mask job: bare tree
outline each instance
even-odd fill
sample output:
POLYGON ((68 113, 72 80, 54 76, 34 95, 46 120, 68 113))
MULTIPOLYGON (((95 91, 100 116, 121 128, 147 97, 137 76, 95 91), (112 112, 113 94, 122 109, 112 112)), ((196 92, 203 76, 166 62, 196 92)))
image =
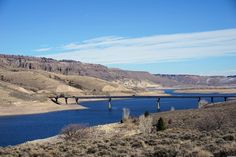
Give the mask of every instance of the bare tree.
POLYGON ((202 131, 209 131, 213 130, 222 129, 229 124, 229 120, 228 122, 227 117, 223 112, 213 112, 211 113, 210 113, 206 116, 202 118, 198 121, 196 123, 196 128, 197 128, 202 131))
POLYGON ((89 129, 88 129, 87 125, 81 124, 71 124, 67 126, 62 129, 60 133, 62 135, 61 137, 66 140, 75 140, 82 139, 88 137, 88 136, 90 133, 89 129))
POLYGON ((199 109, 203 107, 208 104, 208 101, 204 99, 200 100, 198 103, 198 107, 199 109))
POLYGON ((128 120, 130 115, 130 110, 127 108, 123 108, 123 117, 122 118, 123 122, 128 120))
POLYGON ((140 132, 144 133, 145 134, 151 133, 152 127, 153 118, 150 116, 144 117, 146 116, 142 115, 139 117, 139 128, 140 132))

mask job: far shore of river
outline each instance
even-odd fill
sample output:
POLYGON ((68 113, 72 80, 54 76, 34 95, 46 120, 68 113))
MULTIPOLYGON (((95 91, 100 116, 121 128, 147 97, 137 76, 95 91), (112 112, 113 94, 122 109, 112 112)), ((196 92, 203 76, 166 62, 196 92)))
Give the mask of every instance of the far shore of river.
MULTIPOLYGON (((49 100, 45 102, 32 101, 26 102, 16 102, 9 106, 0 106, 0 117, 5 116, 28 115, 31 114, 38 114, 51 112, 69 110, 74 110, 87 109, 87 108, 79 104, 75 104, 75 100, 73 99, 68 99, 68 104, 65 104, 65 102, 62 98, 59 102, 61 103, 59 104, 53 103, 53 102, 49 100)), ((198 93, 207 94, 211 93, 224 94, 235 94, 236 92, 236 88, 194 88, 190 89, 173 89, 174 93, 198 93)), ((143 92, 136 95, 136 96, 141 95, 164 95, 166 96, 171 94, 164 93, 163 89, 162 91, 153 91, 143 92)), ((88 99, 84 100, 79 100, 79 102, 92 101, 107 100, 105 99, 88 99)))
MULTIPOLYGON (((56 104, 49 100, 45 102, 31 101, 25 103, 21 102, 16 102, 12 105, 8 106, 0 106, 0 117, 5 116, 28 115, 31 114, 38 114, 51 112, 69 110, 74 110, 87 109, 87 108, 79 104, 75 104, 75 100, 73 99, 68 99, 68 104, 65 104, 64 100, 63 99, 59 100, 60 104, 56 104)), ((198 93, 207 94, 211 93, 224 94, 232 94, 236 93, 236 88, 194 88, 192 89, 173 89, 175 94, 176 93, 198 93)), ((171 94, 164 93, 163 89, 162 91, 154 91, 142 92, 136 95, 164 95, 166 96, 171 94)), ((79 102, 92 101, 107 100, 105 99, 89 99, 85 100, 79 100, 79 102)))
POLYGON ((211 93, 224 94, 235 94, 236 92, 236 88, 194 88, 192 89, 178 89, 174 90, 174 93, 198 93, 207 94, 211 93))
MULTIPOLYGON (((0 105, 0 117, 5 116, 10 116, 25 115, 38 114, 52 112, 68 110, 73 110, 88 109, 80 104, 80 102, 90 101, 94 101, 107 100, 105 99, 93 99, 79 100, 79 104, 76 104, 75 100, 73 99, 68 99, 68 104, 65 104, 65 100, 64 99, 60 99, 58 104, 55 103, 50 100, 44 102, 34 101, 30 101, 26 102, 26 101, 13 102, 12 104, 8 105, 0 105)), ((156 91, 148 92, 150 91, 146 92, 141 92, 137 95, 168 95, 170 94, 166 94, 162 91, 156 91)))
POLYGON ((57 111, 71 110, 86 109, 84 106, 76 104, 65 104, 61 105, 53 103, 53 102, 49 100, 45 102, 36 102, 32 101, 25 103, 26 102, 22 103, 20 102, 10 106, 11 107, 1 106, 0 107, 0 117, 3 116, 8 116, 25 115, 36 114, 52 112, 57 111))

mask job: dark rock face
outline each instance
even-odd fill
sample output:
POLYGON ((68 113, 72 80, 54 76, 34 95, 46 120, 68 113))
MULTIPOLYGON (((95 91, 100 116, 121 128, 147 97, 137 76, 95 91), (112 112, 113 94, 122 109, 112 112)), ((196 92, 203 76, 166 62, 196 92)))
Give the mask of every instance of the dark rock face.
POLYGON ((0 63, 2 67, 11 68, 20 68, 29 69, 42 70, 46 71, 59 73, 67 75, 76 75, 76 74, 84 76, 96 76, 99 78, 104 77, 102 78, 111 79, 111 77, 109 73, 109 69, 106 67, 101 65, 91 64, 85 64, 78 61, 63 60, 59 61, 53 60, 55 59, 46 58, 28 57, 24 56, 4 55, 0 55, 0 63))
POLYGON ((174 81, 172 81, 168 79, 167 78, 163 79, 160 77, 151 74, 147 72, 135 71, 128 71, 117 69, 110 69, 105 66, 97 64, 91 64, 83 63, 78 61, 66 60, 62 60, 58 61, 53 59, 47 58, 28 57, 26 56, 4 55, 0 55, 0 66, 6 68, 19 68, 28 69, 43 70, 45 71, 59 73, 67 75, 74 75, 89 76, 99 78, 105 80, 111 81, 116 80, 131 79, 139 81, 144 80, 146 80, 154 83, 163 84, 169 84, 174 85, 177 83, 174 81))

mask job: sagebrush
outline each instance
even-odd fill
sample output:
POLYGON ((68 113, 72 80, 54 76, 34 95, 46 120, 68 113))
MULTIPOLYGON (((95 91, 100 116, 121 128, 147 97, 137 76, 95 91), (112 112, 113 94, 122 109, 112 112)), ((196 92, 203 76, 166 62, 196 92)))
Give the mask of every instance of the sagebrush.
POLYGON ((139 117, 139 128, 140 132, 146 134, 151 133, 153 124, 152 125, 153 119, 151 116, 144 117, 146 116, 143 115, 139 117))

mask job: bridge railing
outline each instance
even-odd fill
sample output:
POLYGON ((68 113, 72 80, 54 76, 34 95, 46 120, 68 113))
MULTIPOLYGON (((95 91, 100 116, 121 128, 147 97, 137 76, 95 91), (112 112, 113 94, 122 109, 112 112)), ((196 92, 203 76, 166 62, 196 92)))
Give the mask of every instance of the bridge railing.
POLYGON ((197 99, 197 101, 198 105, 202 98, 210 98, 212 104, 214 102, 214 98, 223 98, 225 102, 226 100, 227 102, 228 98, 236 98, 236 95, 179 95, 161 96, 138 96, 132 95, 134 96, 55 96, 49 97, 52 101, 58 104, 59 104, 59 99, 65 99, 65 103, 68 104, 68 99, 75 99, 75 103, 78 104, 80 99, 107 99, 108 101, 108 109, 111 110, 112 108, 112 102, 111 104, 112 99, 132 99, 136 98, 141 99, 154 99, 158 100, 156 102, 157 106, 157 110, 160 111, 160 105, 161 99, 172 98, 177 98, 184 99, 188 98, 197 99))

